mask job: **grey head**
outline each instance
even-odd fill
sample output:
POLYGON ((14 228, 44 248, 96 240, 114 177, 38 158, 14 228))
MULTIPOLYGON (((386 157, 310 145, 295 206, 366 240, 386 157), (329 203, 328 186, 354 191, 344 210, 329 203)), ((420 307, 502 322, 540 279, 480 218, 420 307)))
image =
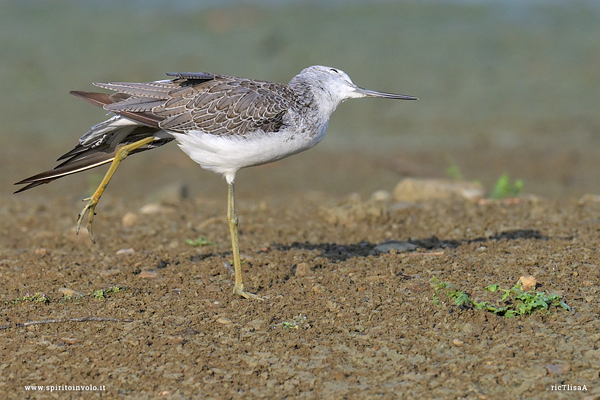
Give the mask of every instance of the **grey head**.
POLYGON ((303 70, 290 81, 289 86, 294 90, 301 93, 310 90, 316 101, 321 112, 330 115, 342 101, 353 98, 372 97, 407 100, 418 100, 416 97, 404 95, 376 91, 362 88, 354 84, 348 75, 344 72, 338 69, 324 66, 311 66, 303 70))

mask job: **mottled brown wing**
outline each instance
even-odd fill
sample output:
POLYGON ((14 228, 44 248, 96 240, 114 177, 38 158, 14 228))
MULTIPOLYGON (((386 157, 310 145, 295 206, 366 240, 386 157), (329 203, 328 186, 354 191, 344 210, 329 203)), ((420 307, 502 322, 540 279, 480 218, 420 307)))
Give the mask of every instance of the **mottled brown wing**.
POLYGON ((141 113, 150 112, 162 121, 158 124, 162 129, 185 133, 194 130, 216 135, 244 135, 257 131, 278 132, 284 124, 284 114, 292 107, 293 99, 291 90, 286 86, 271 82, 251 80, 203 73, 198 74, 178 73, 175 80, 144 83, 120 83, 98 84, 98 86, 129 95, 124 100, 105 106, 105 109, 118 113, 129 112, 141 113))

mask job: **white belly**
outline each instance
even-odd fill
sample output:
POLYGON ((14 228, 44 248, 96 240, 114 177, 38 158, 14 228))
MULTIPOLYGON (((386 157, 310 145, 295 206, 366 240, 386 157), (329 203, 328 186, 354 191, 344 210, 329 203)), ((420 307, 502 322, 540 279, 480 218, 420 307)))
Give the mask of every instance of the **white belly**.
POLYGON ((243 168, 272 162, 311 148, 322 140, 327 126, 325 125, 317 135, 312 136, 300 134, 292 134, 284 132, 270 133, 259 132, 242 137, 236 136, 217 136, 197 131, 192 131, 185 133, 170 132, 176 139, 180 148, 194 161, 203 168, 224 175, 229 183, 234 181, 236 171, 243 168))

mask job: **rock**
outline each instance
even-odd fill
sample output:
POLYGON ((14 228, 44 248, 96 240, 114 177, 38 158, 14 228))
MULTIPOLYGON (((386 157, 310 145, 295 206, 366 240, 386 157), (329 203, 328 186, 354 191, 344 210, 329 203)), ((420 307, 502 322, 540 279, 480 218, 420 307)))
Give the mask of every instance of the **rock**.
POLYGON ((418 246, 406 241, 395 241, 391 240, 378 244, 374 249, 382 253, 389 253, 393 249, 397 251, 401 251, 401 252, 413 250, 417 248, 418 246))
POLYGON ((125 249, 121 249, 116 252, 117 255, 132 254, 136 253, 134 252, 136 251, 132 248, 127 248, 125 249))
POLYGON ((131 227, 137 224, 139 220, 139 219, 138 215, 132 212, 127 212, 122 218, 122 226, 125 228, 131 227))
POLYGON ((315 284, 312 289, 315 293, 322 293, 326 291, 326 289, 323 285, 319 284, 315 284))
POLYGON ((226 325, 232 323, 232 320, 228 318, 224 317, 220 317, 215 321, 218 323, 226 325))
POLYGON ((454 339, 453 338, 452 343, 457 346, 462 346, 464 343, 464 341, 458 339, 454 339))
POLYGON ((521 276, 518 281, 517 284, 522 284, 524 292, 525 291, 529 291, 535 289, 535 288, 537 284, 536 278, 532 276, 521 276))
POLYGON ((38 256, 42 257, 46 256, 50 254, 50 252, 48 249, 44 248, 37 248, 39 249, 35 249, 34 253, 38 256))
POLYGON ((585 194, 579 199, 579 203, 581 204, 590 203, 595 203, 600 202, 600 195, 592 194, 585 194))
POLYGON ((146 270, 139 273, 138 277, 143 278, 156 278, 158 277, 158 273, 155 271, 146 270))
POLYGON ((392 197, 391 193, 387 191, 383 190, 379 190, 374 192, 371 196, 370 201, 377 202, 387 202, 391 201, 392 197))
POLYGON ((435 199, 446 199, 458 196, 470 200, 475 200, 484 197, 484 189, 480 184, 469 182, 441 179, 427 179, 405 178, 396 185, 393 194, 393 200, 400 202, 417 202, 435 199))
POLYGON ((295 271, 294 276, 303 277, 307 276, 312 275, 312 272, 308 264, 303 262, 298 264, 295 271))
POLYGON ((154 203, 150 203, 145 205, 140 209, 140 213, 147 215, 156 214, 168 213, 173 211, 174 210, 170 207, 169 207, 154 203))
POLYGON ((63 287, 61 288, 59 288, 58 291, 66 297, 79 297, 84 296, 84 294, 80 292, 78 292, 74 290, 63 287))

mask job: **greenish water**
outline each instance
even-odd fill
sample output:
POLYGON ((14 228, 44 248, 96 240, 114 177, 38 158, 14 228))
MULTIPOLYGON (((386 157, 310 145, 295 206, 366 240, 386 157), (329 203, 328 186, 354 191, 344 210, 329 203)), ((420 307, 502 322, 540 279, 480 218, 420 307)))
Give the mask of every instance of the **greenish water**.
POLYGON ((585 159, 596 158, 600 141, 600 39, 600 8, 588 2, 540 3, 518 6, 501 3, 388 2, 314 3, 289 2, 273 8, 264 3, 215 7, 167 7, 167 3, 119 2, 102 3, 73 1, 23 2, 0 2, 0 121, 0 138, 18 152, 33 140, 34 145, 68 149, 85 130, 103 117, 103 112, 68 95, 69 89, 92 90, 91 81, 150 81, 164 78, 163 72, 204 71, 285 82, 307 65, 320 64, 343 68, 359 86, 418 96, 419 102, 396 102, 370 99, 349 101, 334 114, 324 146, 381 152, 438 150, 452 152, 478 146, 490 151, 524 150, 575 151, 585 159))

